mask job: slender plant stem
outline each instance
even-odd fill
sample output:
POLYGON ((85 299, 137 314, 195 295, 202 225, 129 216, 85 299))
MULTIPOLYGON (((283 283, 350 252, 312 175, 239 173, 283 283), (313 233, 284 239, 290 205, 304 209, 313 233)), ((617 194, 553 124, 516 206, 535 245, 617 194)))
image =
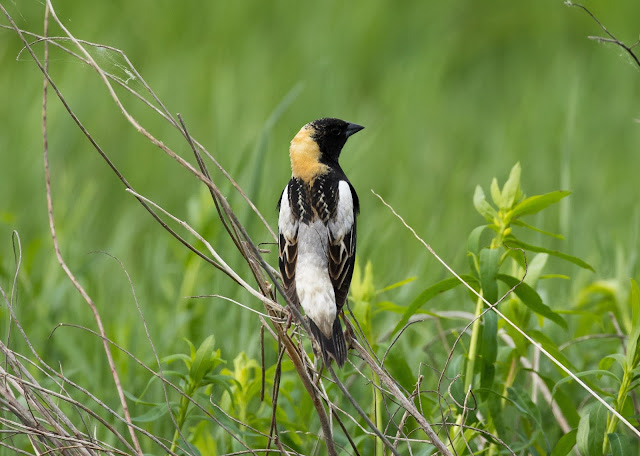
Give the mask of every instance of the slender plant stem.
MULTIPOLYGON (((383 429, 382 416, 382 401, 381 384, 379 376, 375 373, 372 373, 374 382, 375 386, 376 385, 373 389, 374 393, 375 419, 375 424, 378 429, 383 429)), ((384 456, 384 442, 380 438, 376 436, 376 456, 384 456)))
MULTIPOLYGON (((627 398, 632 380, 634 375, 632 370, 625 367, 623 377, 615 404, 615 409, 621 414, 627 398)), ((614 432, 618 422, 618 418, 612 414, 607 414, 607 424, 606 431, 604 435, 603 446, 603 454, 607 454, 610 444, 608 436, 609 434, 614 432)))
POLYGON ((483 312, 483 301, 478 298, 474 315, 475 320, 473 324, 470 344, 469 349, 468 359, 464 381, 464 390, 468 391, 469 387, 473 385, 473 375, 475 367, 475 361, 477 357, 478 344, 481 326, 481 322, 479 317, 483 312))
POLYGON ((186 420, 187 413, 190 402, 188 398, 192 396, 195 392, 191 387, 185 392, 185 396, 182 396, 180 400, 180 405, 177 418, 176 417, 177 424, 172 441, 171 447, 171 451, 175 452, 177 448, 178 439, 179 439, 181 430, 186 420))

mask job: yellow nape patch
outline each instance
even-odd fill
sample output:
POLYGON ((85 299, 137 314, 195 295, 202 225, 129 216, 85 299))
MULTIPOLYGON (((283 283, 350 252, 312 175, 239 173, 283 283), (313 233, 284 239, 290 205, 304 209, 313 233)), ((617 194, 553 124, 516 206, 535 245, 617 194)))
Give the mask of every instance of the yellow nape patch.
POLYGON ((329 169, 327 165, 320 163, 321 152, 317 143, 311 137, 314 131, 312 126, 305 125, 297 134, 291 142, 290 151, 290 155, 293 177, 299 178, 306 182, 311 183, 316 176, 326 173, 329 169))

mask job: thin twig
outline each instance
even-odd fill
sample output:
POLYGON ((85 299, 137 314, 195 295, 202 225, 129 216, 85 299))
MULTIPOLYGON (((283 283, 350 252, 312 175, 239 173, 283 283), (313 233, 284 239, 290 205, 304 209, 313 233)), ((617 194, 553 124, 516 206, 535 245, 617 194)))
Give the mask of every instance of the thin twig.
POLYGON ((578 3, 575 3, 571 1, 566 1, 565 5, 572 7, 577 7, 581 9, 587 13, 601 28, 610 38, 606 38, 594 36, 589 36, 588 38, 602 42, 606 42, 616 44, 627 52, 635 62, 635 63, 640 69, 640 59, 635 54, 632 49, 639 44, 640 44, 640 40, 630 46, 626 45, 615 37, 597 18, 588 8, 578 3))

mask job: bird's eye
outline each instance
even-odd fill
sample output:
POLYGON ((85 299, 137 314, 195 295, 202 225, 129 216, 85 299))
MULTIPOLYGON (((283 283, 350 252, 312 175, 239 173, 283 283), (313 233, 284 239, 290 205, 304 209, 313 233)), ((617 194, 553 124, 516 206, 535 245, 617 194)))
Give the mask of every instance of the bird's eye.
POLYGON ((337 127, 333 127, 331 130, 331 134, 335 136, 339 136, 340 134, 340 129, 337 127))

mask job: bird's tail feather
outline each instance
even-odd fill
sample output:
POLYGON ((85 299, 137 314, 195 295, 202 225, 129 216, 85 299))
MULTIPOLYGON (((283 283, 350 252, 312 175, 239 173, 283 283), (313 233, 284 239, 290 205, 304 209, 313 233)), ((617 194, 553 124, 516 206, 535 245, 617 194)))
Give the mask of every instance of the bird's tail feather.
POLYGON ((329 359, 332 358, 336 361, 339 367, 341 367, 346 363, 347 353, 346 342, 338 316, 336 316, 333 326, 333 333, 331 338, 327 338, 313 321, 309 319, 310 328, 313 335, 320 347, 325 364, 329 364, 329 359))

